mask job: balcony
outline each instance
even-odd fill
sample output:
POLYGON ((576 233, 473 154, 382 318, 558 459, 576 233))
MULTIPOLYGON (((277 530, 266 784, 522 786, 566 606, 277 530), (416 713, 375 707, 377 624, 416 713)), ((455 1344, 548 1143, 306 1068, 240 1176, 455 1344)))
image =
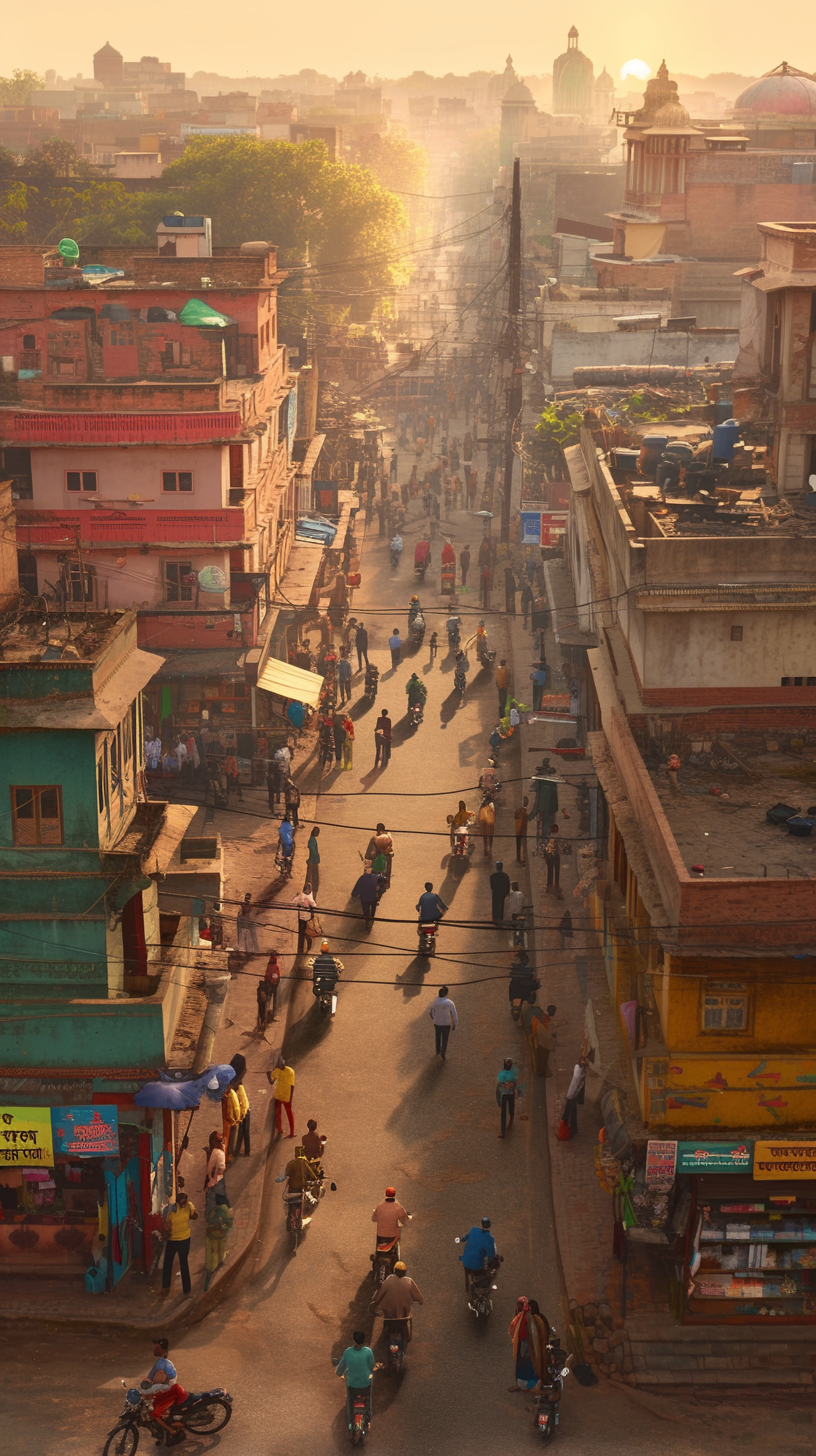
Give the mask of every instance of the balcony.
POLYGON ((213 442, 234 437, 242 428, 241 415, 236 411, 221 411, 194 413, 135 413, 25 412, 0 410, 0 442, 18 445, 107 445, 169 443, 180 444, 213 442))

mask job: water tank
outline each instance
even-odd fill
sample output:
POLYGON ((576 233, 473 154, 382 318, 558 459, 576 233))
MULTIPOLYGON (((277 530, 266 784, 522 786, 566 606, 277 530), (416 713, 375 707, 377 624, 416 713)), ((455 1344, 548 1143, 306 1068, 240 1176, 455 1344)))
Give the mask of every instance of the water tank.
POLYGON ((646 476, 654 476, 658 461, 668 442, 668 436, 655 434, 643 436, 640 453, 640 473, 646 476))
POLYGON ((735 419, 731 418, 715 426, 713 433, 713 448, 712 455, 714 460, 732 461, 734 449, 740 433, 740 423, 735 419))

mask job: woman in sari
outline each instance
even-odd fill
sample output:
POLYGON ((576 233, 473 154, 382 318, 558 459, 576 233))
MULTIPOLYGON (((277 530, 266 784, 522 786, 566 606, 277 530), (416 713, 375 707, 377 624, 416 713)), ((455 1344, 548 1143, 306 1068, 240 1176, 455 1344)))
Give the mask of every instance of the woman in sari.
POLYGON ((509 1327, 509 1335, 513 1347, 515 1382, 509 1389, 512 1393, 517 1390, 532 1390, 537 1388, 546 1369, 546 1350, 549 1328, 535 1301, 529 1301, 525 1295, 517 1299, 516 1314, 509 1327))

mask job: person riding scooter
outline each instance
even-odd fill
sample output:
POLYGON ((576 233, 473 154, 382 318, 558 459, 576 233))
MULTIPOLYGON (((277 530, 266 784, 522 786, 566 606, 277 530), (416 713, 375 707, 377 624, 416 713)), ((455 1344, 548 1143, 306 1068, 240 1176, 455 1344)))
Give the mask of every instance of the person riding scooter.
POLYGON ((530 993, 538 990, 540 983, 536 976, 534 967, 530 965, 528 952, 523 948, 519 948, 510 966, 509 998, 512 1010, 517 1014, 515 1008, 520 1006, 527 1001, 530 993))
POLYGON ((473 1277, 484 1270, 498 1257, 495 1242, 491 1232, 491 1220, 487 1217, 483 1217, 479 1226, 473 1226, 460 1241, 465 1245, 464 1252, 459 1256, 464 1268, 466 1291, 470 1296, 473 1277))
POLYGON ((403 541, 398 532, 393 537, 390 544, 390 552, 392 565, 398 565, 403 549, 403 541))
POLYGON ((447 910, 447 906, 435 892, 432 882, 425 882, 424 893, 420 897, 416 907, 419 917, 419 925, 428 924, 439 921, 447 910))
POLYGON ((319 954, 314 958, 312 964, 313 992, 314 996, 330 995, 334 994, 339 977, 344 968, 342 963, 330 953, 328 940, 323 940, 319 954))
POLYGON ((418 678, 416 673, 413 673, 406 684, 409 714, 414 707, 418 706, 420 710, 420 718, 427 698, 427 686, 418 678))
POLYGON ((409 629, 417 617, 422 617, 422 609, 417 595, 413 595, 410 600, 408 611, 408 625, 409 629))
POLYGON ((452 614, 447 620, 446 625, 446 629, 449 643, 451 646, 458 645, 460 637, 460 632, 461 618, 457 615, 452 614))
POLYGON ((384 1280, 377 1295, 368 1308, 373 1312, 381 1314, 384 1319, 384 1335, 389 1335, 389 1325, 398 1323, 406 1345, 412 1340, 412 1307, 414 1303, 424 1306, 424 1298, 414 1280, 407 1276, 406 1264, 401 1260, 395 1263, 393 1273, 384 1280))

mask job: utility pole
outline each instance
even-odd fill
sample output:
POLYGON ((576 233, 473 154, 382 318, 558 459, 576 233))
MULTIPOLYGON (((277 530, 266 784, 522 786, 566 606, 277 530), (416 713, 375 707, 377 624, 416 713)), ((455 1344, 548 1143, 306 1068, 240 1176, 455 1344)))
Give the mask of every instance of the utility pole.
POLYGON ((521 264, 521 200, 520 161, 518 157, 514 161, 510 225, 508 271, 508 319, 505 329, 502 367, 506 374, 506 388, 507 410, 505 441, 504 485, 502 503, 500 541, 510 544, 511 493, 514 461, 513 432, 522 407, 522 392, 520 366, 521 264))

